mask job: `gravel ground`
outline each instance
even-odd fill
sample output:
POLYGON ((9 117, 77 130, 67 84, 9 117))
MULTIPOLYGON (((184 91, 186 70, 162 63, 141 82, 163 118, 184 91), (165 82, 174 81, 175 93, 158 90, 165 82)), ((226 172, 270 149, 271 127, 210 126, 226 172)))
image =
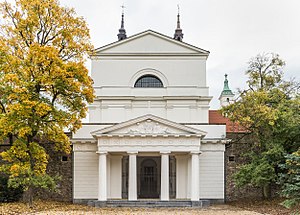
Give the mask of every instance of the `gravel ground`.
POLYGON ((34 213, 30 214, 47 215, 51 214, 66 215, 84 215, 105 214, 118 214, 125 215, 129 214, 138 215, 143 214, 147 215, 162 214, 186 215, 198 214, 203 215, 258 215, 262 213, 258 213, 237 208, 232 206, 224 205, 218 205, 216 206, 212 206, 208 208, 201 209, 181 208, 100 208, 89 208, 89 210, 81 210, 59 211, 54 211, 56 210, 34 213))

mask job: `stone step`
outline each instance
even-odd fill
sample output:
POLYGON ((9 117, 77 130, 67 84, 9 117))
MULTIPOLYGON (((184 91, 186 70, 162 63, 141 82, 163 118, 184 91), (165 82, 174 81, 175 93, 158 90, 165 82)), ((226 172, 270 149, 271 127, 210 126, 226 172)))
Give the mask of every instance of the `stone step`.
POLYGON ((183 200, 160 201, 148 200, 150 201, 144 200, 131 201, 123 200, 114 200, 102 201, 92 200, 87 202, 89 206, 98 207, 198 207, 202 208, 203 207, 207 207, 210 205, 210 201, 208 200, 193 201, 183 200))

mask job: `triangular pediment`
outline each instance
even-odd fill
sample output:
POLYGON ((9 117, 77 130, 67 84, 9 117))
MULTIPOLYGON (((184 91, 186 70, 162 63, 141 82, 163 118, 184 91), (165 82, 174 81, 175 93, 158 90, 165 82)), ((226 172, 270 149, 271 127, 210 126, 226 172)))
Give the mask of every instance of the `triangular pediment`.
POLYGON ((207 132, 189 127, 167 120, 153 115, 145 115, 116 125, 95 131, 91 132, 94 137, 107 136, 166 136, 193 136, 204 137, 207 132))
POLYGON ((148 55, 158 54, 165 55, 169 54, 170 55, 174 54, 195 55, 199 55, 208 56, 209 52, 205 50, 191 45, 184 42, 178 41, 172 38, 154 31, 150 30, 134 35, 125 39, 99 48, 95 50, 96 55, 108 55, 112 54, 132 55, 136 54, 141 55, 143 54, 148 55))

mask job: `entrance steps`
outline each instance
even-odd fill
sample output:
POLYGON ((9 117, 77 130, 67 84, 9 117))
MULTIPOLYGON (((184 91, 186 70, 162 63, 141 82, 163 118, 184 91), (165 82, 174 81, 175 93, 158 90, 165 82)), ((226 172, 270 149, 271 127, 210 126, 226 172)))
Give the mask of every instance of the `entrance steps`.
POLYGON ((90 206, 97 207, 196 207, 201 208, 210 206, 210 201, 208 200, 193 201, 187 200, 172 200, 168 201, 152 200, 146 199, 148 200, 127 201, 129 200, 110 200, 104 201, 92 200, 88 201, 88 205, 90 206))

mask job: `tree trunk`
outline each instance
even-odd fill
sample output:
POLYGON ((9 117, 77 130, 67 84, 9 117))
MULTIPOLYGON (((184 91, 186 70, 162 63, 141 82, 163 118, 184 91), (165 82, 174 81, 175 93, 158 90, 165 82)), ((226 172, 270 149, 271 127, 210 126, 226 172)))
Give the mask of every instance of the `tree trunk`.
POLYGON ((30 186, 23 194, 23 201, 27 203, 30 208, 34 207, 33 206, 33 188, 30 186))
POLYGON ((266 199, 271 199, 271 187, 269 183, 264 185, 262 190, 263 192, 263 198, 266 199))

